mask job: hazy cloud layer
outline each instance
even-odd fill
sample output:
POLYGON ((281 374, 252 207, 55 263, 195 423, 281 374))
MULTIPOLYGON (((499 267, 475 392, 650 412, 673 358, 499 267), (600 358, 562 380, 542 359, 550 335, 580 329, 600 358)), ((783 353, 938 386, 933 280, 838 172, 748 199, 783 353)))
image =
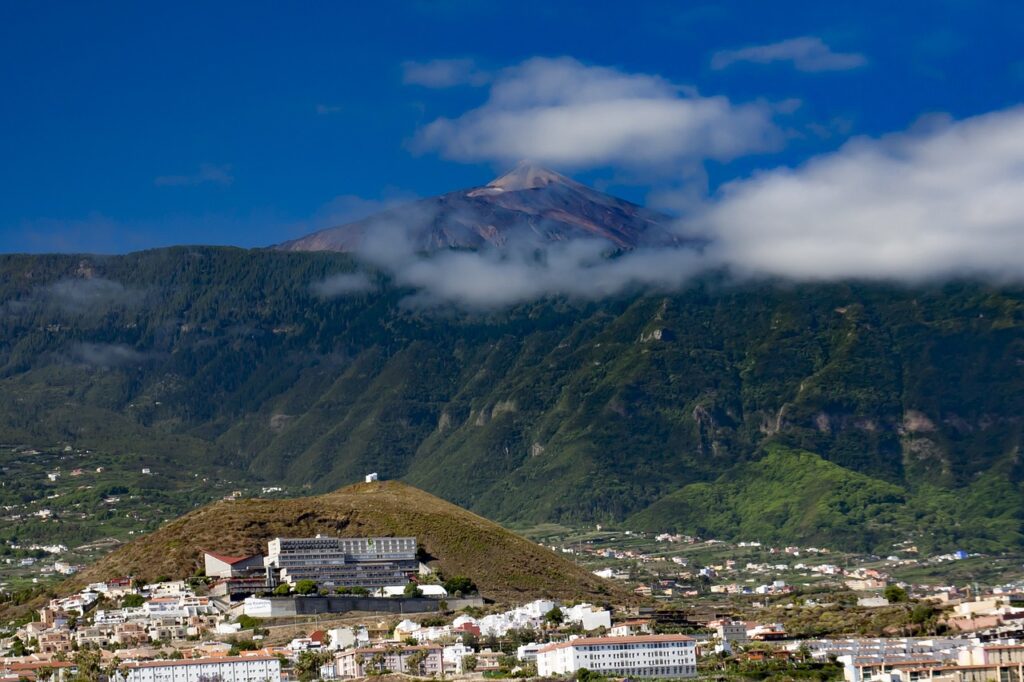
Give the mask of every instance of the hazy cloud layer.
POLYGON ((127 288, 118 282, 100 277, 89 277, 87 278, 65 278, 43 287, 40 293, 44 300, 68 312, 81 313, 95 312, 113 307, 138 305, 143 301, 144 291, 127 288))
POLYGON ((150 359, 150 355, 136 350, 124 344, 88 343, 75 343, 70 350, 70 356, 73 361, 96 367, 108 368, 137 365, 150 359))
POLYGON ((473 59, 438 59, 424 62, 408 61, 402 64, 404 83, 430 88, 446 88, 464 85, 479 87, 488 83, 491 79, 491 75, 486 71, 479 68, 473 59))
POLYGON ((572 58, 535 58, 501 71, 494 80, 485 104, 454 119, 440 118, 424 127, 415 138, 414 148, 420 151, 436 151, 446 158, 470 162, 486 161, 509 162, 525 158, 565 168, 581 168, 609 165, 636 166, 673 164, 709 159, 727 160, 747 153, 773 149, 781 143, 781 134, 772 121, 773 109, 764 103, 736 105, 724 97, 706 97, 653 75, 625 73, 616 69, 586 65, 572 58))
POLYGON ((326 298, 336 297, 375 290, 376 286, 365 273, 357 272, 355 273, 343 273, 334 275, 311 285, 311 290, 315 295, 326 298))
POLYGON ((788 62, 797 70, 807 72, 837 71, 854 69, 864 66, 867 62, 866 56, 858 53, 843 53, 835 52, 818 37, 804 36, 766 45, 752 46, 739 49, 719 51, 712 56, 711 69, 722 70, 734 64, 743 62, 761 64, 788 62))
POLYGON ((154 184, 158 186, 170 187, 193 186, 207 184, 213 184, 225 186, 232 184, 233 178, 230 165, 219 165, 203 163, 195 173, 184 175, 167 175, 155 177, 154 184))
POLYGON ((776 169, 727 185, 697 225, 716 242, 708 255, 739 270, 802 279, 864 278, 914 281, 951 276, 1024 279, 1024 106, 954 122, 947 119, 925 121, 909 132, 877 139, 853 139, 836 152, 820 156, 794 170, 776 169))
MULTIPOLYGON (((705 240, 700 248, 641 250, 610 257, 610 245, 598 241, 518 244, 505 250, 447 251, 424 256, 401 220, 376 225, 357 251, 362 258, 389 273, 397 284, 418 290, 409 304, 453 303, 469 310, 504 306, 551 296, 593 299, 641 289, 677 290, 705 271, 724 269, 739 278, 770 276, 802 281, 845 279, 920 282, 962 275, 997 281, 1024 282, 1024 106, 955 122, 945 119, 926 120, 908 132, 880 138, 858 138, 795 169, 779 167, 727 185, 715 197, 678 226, 683 235, 705 240)), ((344 279, 339 294, 353 283, 344 279)), ((324 281, 324 295, 332 295, 324 281)))

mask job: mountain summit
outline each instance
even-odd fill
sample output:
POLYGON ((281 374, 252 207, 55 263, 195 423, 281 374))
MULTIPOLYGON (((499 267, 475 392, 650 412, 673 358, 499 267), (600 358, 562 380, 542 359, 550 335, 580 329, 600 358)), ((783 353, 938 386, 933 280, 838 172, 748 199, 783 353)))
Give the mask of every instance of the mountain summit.
POLYGON ((419 252, 453 248, 502 247, 519 243, 551 243, 583 238, 602 239, 623 250, 631 250, 643 245, 670 245, 681 241, 669 229, 671 217, 598 191, 548 169, 522 161, 516 167, 485 185, 428 198, 381 212, 358 221, 330 228, 278 245, 278 249, 292 251, 356 251, 376 232, 394 234, 396 226, 419 252))
POLYGON ((522 161, 511 170, 487 184, 487 188, 494 188, 506 191, 517 191, 542 188, 552 184, 556 184, 582 186, 563 175, 545 168, 535 165, 527 161, 522 161))

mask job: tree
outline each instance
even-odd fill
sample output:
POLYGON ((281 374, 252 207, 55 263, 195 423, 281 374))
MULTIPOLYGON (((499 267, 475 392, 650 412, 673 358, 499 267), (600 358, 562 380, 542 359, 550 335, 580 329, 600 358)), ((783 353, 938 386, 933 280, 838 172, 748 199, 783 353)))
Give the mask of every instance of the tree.
POLYGON ((369 662, 371 670, 370 668, 369 674, 385 674, 387 671, 385 667, 386 659, 383 653, 379 652, 374 653, 369 662))
POLYGON ((908 602, 909 597, 906 590, 895 584, 887 585, 883 593, 884 598, 890 603, 908 602))
POLYGON ((464 670, 471 672, 475 671, 477 667, 478 663, 478 658, 474 655, 467 655, 462 658, 463 666, 464 670))
POLYGON ((323 666, 329 664, 333 658, 331 652, 323 651, 318 652, 310 651, 304 651, 298 657, 295 664, 295 670, 298 675, 299 682, 308 682, 321 678, 320 671, 323 666))
POLYGON ((283 596, 288 596, 291 592, 291 586, 286 583, 282 583, 276 587, 273 591, 273 595, 283 596))
POLYGON ((420 597, 424 596, 422 591, 417 584, 413 582, 408 582, 404 589, 404 596, 412 598, 420 597))
POLYGON ((124 608, 135 608, 140 607, 145 603, 145 599, 142 595, 133 593, 124 596, 121 601, 121 606, 124 608))
POLYGON ((557 626, 564 622, 564 615, 559 606, 555 606, 544 615, 543 620, 546 623, 557 626))
POLYGON ((295 592, 300 595, 311 595, 317 591, 317 582, 306 579, 297 581, 295 588, 295 592))
POLYGON ((462 593, 463 595, 477 593, 477 587, 470 578, 463 576, 453 576, 452 578, 446 579, 443 583, 444 589, 450 594, 462 593))
POLYGON ((73 682, 98 682, 102 673, 101 660, 101 656, 98 650, 86 649, 82 649, 74 656, 74 662, 78 670, 73 682))
POLYGON ((240 625, 242 629, 255 629, 259 625, 260 621, 255 618, 245 614, 243 614, 238 617, 236 622, 240 625))
POLYGON ((119 657, 114 656, 104 668, 104 673, 108 681, 116 680, 120 677, 122 672, 121 667, 122 662, 119 657))
POLYGON ((423 675, 423 665, 427 657, 427 652, 423 650, 419 650, 409 655, 406 659, 406 672, 411 672, 416 675, 423 675))

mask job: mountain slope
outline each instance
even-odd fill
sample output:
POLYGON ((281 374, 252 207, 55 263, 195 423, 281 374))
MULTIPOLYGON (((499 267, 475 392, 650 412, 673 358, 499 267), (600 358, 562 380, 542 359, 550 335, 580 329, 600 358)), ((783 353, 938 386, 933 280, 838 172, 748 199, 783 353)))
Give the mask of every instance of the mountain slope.
MULTIPOLYGON (((968 515, 1020 526, 1024 501, 1014 491, 1024 477, 1020 454, 1024 408, 1024 291, 963 283, 924 288, 845 284, 727 286, 710 278, 674 295, 626 296, 585 303, 554 299, 490 313, 426 312, 402 304, 408 292, 391 286, 383 275, 371 274, 379 289, 325 300, 310 285, 356 267, 347 254, 177 247, 119 257, 6 256, 0 264, 0 442, 84 447, 135 456, 155 455, 186 467, 197 461, 242 469, 250 476, 323 492, 360 479, 369 471, 404 480, 497 521, 621 521, 691 484, 712 483, 778 444, 809 451, 835 466, 902 489, 909 505, 924 490, 929 501, 950 500, 968 515), (1011 487, 986 499, 976 495, 997 473, 1011 487)), ((920 545, 948 546, 950 536, 939 531, 920 545)), ((1011 533, 986 533, 1016 547, 1011 533)))
POLYGON ((483 596, 502 601, 520 601, 543 597, 606 600, 627 598, 627 593, 619 587, 601 579, 552 552, 506 530, 496 524, 417 489, 395 481, 356 484, 324 495, 296 499, 220 501, 199 509, 169 523, 158 530, 120 548, 76 576, 75 582, 84 584, 118 575, 131 575, 150 580, 161 575, 187 577, 202 566, 202 550, 209 549, 233 555, 266 553, 266 541, 275 537, 310 537, 318 533, 343 537, 386 536, 416 536, 421 547, 445 575, 472 577, 483 596))
POLYGON ((648 531, 669 529, 711 537, 731 537, 773 543, 847 547, 872 552, 906 540, 916 545, 922 538, 928 542, 950 547, 968 544, 985 552, 1022 544, 1022 530, 1020 513, 965 515, 964 503, 976 504, 983 498, 995 495, 1024 496, 1024 485, 1014 485, 998 474, 987 475, 958 495, 927 487, 912 493, 901 487, 832 464, 811 453, 770 445, 764 458, 735 467, 714 482, 689 484, 661 499, 628 519, 627 525, 648 531))
POLYGON ((417 252, 451 248, 478 248, 489 245, 499 247, 514 243, 552 242, 581 238, 602 239, 621 249, 631 249, 644 244, 674 244, 680 240, 669 231, 670 217, 589 188, 555 172, 524 163, 484 186, 458 191, 400 206, 352 223, 330 228, 282 244, 275 248, 290 251, 356 251, 376 234, 402 234, 417 252))

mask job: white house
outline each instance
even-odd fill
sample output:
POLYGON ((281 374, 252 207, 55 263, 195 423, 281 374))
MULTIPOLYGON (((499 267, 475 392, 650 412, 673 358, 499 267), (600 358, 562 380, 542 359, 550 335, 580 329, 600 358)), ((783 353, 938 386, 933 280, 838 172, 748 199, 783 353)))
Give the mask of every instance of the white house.
POLYGON ((566 621, 580 624, 585 631, 592 631, 602 627, 607 628, 611 628, 611 613, 607 610, 596 607, 590 604, 580 604, 569 608, 563 607, 561 609, 566 621))
POLYGON ((696 643, 693 638, 682 635, 643 635, 624 637, 603 637, 579 638, 546 646, 537 652, 537 674, 542 677, 569 675, 582 668, 612 676, 623 677, 687 678, 696 676, 696 643))

